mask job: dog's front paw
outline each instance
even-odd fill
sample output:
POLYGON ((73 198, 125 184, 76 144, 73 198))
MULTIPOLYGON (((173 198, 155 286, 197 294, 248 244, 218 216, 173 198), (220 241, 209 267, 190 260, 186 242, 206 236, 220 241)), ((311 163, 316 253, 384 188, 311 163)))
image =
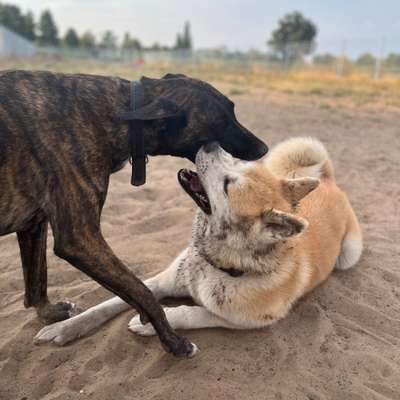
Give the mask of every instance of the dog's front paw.
POLYGON ((141 336, 152 336, 156 335, 156 332, 153 327, 151 323, 147 323, 143 325, 140 319, 140 315, 136 315, 138 316, 133 317, 129 323, 128 325, 128 329, 134 333, 135 333, 141 336))
POLYGON ((57 345, 62 346, 80 337, 81 336, 81 332, 78 326, 68 323, 72 320, 66 320, 49 325, 40 330, 37 334, 34 339, 34 344, 41 344, 51 342, 55 343, 57 345))

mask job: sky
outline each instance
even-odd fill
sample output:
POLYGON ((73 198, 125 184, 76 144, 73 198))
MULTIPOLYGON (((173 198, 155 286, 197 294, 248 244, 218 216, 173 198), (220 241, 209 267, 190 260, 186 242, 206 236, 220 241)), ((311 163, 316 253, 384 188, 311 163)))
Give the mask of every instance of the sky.
POLYGON ((89 29, 99 36, 107 29, 112 29, 121 39, 125 31, 136 37, 147 46, 155 42, 170 45, 174 43, 177 31, 182 30, 185 21, 190 21, 195 48, 211 48, 226 46, 231 50, 248 50, 252 48, 265 51, 267 39, 276 27, 278 21, 284 14, 297 10, 315 22, 318 27, 318 53, 330 52, 337 53, 345 52, 351 55, 367 51, 376 54, 394 51, 400 52, 400 0, 394 0, 250 0, 8 0, 4 2, 18 4, 24 11, 31 10, 37 18, 44 9, 50 9, 62 34, 70 25, 80 33, 89 29))

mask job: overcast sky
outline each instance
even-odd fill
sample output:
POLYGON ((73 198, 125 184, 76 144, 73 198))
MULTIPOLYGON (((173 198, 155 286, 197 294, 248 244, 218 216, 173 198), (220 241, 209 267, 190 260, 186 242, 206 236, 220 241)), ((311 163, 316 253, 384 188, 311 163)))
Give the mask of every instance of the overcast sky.
POLYGON ((172 45, 175 40, 176 33, 181 30, 185 21, 190 20, 195 48, 207 48, 225 45, 230 49, 246 50, 252 48, 265 50, 265 43, 271 32, 277 25, 278 19, 288 12, 298 10, 315 22, 319 28, 318 39, 318 51, 340 52, 343 45, 347 52, 355 54, 364 51, 377 52, 383 46, 385 52, 400 51, 400 0, 291 0, 112 0, 7 0, 7 2, 17 4, 25 11, 31 9, 36 17, 46 8, 51 10, 62 33, 71 26, 81 33, 88 29, 99 35, 107 29, 113 30, 120 38, 127 31, 147 45, 157 41, 163 44, 172 45))

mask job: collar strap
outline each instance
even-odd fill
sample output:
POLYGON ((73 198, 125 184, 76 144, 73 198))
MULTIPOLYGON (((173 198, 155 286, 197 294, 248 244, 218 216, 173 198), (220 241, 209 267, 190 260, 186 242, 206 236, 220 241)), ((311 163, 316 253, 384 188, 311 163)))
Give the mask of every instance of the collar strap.
POLYGON ((219 268, 221 267, 217 268, 228 274, 232 277, 239 277, 243 275, 244 273, 245 272, 234 268, 219 268))
POLYGON ((130 153, 130 160, 132 167, 131 185, 140 186, 146 182, 146 168, 147 156, 145 152, 144 145, 143 122, 134 118, 134 112, 141 107, 142 107, 144 98, 144 92, 142 84, 140 81, 131 81, 130 88, 130 111, 121 113, 120 117, 122 121, 128 122, 128 129, 130 153))
POLYGON ((220 270, 226 273, 232 277, 239 277, 243 275, 244 275, 245 272, 234 268, 227 268, 217 267, 209 257, 205 254, 201 254, 201 255, 207 263, 215 268, 220 270))

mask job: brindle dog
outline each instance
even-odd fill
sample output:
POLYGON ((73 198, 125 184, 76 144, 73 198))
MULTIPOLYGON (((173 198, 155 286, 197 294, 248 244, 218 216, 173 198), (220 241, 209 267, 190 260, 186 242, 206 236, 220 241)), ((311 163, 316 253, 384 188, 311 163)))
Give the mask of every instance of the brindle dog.
MULTIPOLYGON (((65 75, 46 72, 7 71, 0 73, 0 235, 16 232, 20 248, 25 284, 25 307, 35 307, 41 320, 47 324, 70 318, 73 306, 67 302, 51 304, 47 296, 46 239, 49 222, 54 235, 54 253, 88 275, 136 309, 144 319, 152 323, 165 349, 177 356, 187 356, 193 353, 193 345, 171 329, 159 304, 147 288, 115 255, 103 238, 100 228, 100 216, 106 197, 110 174, 122 168, 129 157, 129 142, 127 125, 118 121, 118 112, 129 110, 130 94, 130 82, 124 79, 86 75, 65 75)), ((142 78, 144 93, 144 105, 134 113, 144 133, 146 153, 150 155, 169 155, 185 157, 193 161, 200 146, 211 141, 219 141, 223 148, 235 156, 247 160, 257 159, 267 152, 267 146, 237 122, 233 103, 211 86, 201 81, 182 76, 170 74, 161 79, 142 78)))

